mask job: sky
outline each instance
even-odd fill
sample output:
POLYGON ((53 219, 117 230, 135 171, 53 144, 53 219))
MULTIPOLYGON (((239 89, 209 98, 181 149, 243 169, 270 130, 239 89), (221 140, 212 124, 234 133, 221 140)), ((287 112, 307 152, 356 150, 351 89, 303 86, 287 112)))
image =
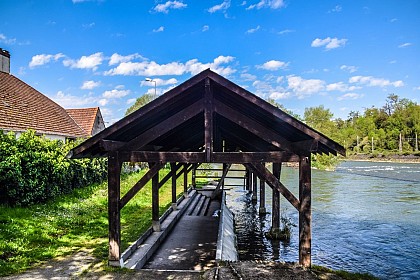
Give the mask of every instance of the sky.
POLYGON ((315 1, 293 0, 172 0, 168 1, 130 0, 0 0, 0 47, 11 53, 11 73, 66 108, 100 107, 107 126, 124 117, 125 111, 144 93, 155 94, 160 95, 202 71, 209 68, 262 98, 271 98, 296 114, 303 116, 305 108, 323 106, 334 114, 334 118, 346 119, 350 112, 363 112, 365 108, 382 107, 391 93, 420 103, 420 0, 315 1), (148 77, 155 82, 146 81, 148 77))

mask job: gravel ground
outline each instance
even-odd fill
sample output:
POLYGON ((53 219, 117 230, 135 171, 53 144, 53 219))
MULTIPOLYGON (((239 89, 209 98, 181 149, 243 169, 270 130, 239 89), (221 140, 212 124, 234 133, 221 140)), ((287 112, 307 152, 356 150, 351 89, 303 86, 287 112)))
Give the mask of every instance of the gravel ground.
POLYGON ((229 263, 223 263, 219 268, 208 270, 204 272, 186 271, 164 271, 148 270, 134 271, 128 270, 108 271, 104 270, 103 263, 92 256, 89 251, 80 251, 80 252, 62 259, 55 260, 36 268, 31 269, 21 274, 9 276, 1 279, 8 280, 56 280, 79 279, 99 280, 120 279, 124 280, 135 279, 170 280, 196 280, 203 279, 208 280, 212 279, 227 280, 246 280, 250 279, 255 280, 287 280, 291 279, 304 280, 315 280, 319 279, 332 280, 342 280, 342 278, 330 273, 315 273, 309 270, 304 269, 298 265, 272 262, 264 262, 252 261, 229 263))

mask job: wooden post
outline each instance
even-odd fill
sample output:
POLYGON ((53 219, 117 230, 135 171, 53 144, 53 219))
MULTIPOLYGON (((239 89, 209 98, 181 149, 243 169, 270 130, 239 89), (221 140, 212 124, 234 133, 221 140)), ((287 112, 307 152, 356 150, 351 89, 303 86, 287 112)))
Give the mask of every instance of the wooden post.
POLYGON ((161 228, 159 218, 159 173, 158 171, 156 175, 152 177, 152 226, 154 231, 157 232, 161 231, 161 228))
POLYGON ((192 187, 195 188, 196 188, 196 174, 197 164, 194 164, 192 170, 192 187))
POLYGON ((246 169, 245 180, 246 180, 245 185, 245 190, 249 191, 250 189, 250 182, 251 174, 252 174, 248 168, 246 169))
MULTIPOLYGON (((272 199, 272 226, 270 230, 271 236, 278 236, 280 232, 280 195, 279 191, 273 188, 272 199)), ((281 168, 281 164, 279 163, 273 163, 272 170, 273 168, 273 175, 280 181, 281 168)))
POLYGON ((299 163, 299 199, 300 203, 299 218, 299 263, 306 267, 311 267, 311 200, 311 177, 310 156, 307 157, 302 157, 299 163))
POLYGON ((184 197, 187 198, 188 196, 188 164, 184 164, 184 171, 183 169, 184 173, 184 197))
POLYGON ((402 144, 402 133, 400 133, 399 136, 399 151, 401 154, 403 149, 402 144))
POLYGON ((221 186, 223 191, 224 191, 225 183, 225 178, 224 178, 227 175, 227 170, 228 168, 228 164, 224 163, 223 164, 223 171, 221 180, 222 180, 222 184, 221 186), (225 174, 226 174, 225 176, 223 176, 225 174))
POLYGON ((177 199, 176 194, 177 196, 176 189, 177 182, 176 169, 176 163, 170 163, 172 176, 171 178, 172 178, 171 182, 172 188, 172 208, 174 211, 177 210, 177 199))
POLYGON ((252 180, 252 201, 255 202, 257 201, 257 178, 258 178, 256 173, 253 173, 252 180))
POLYGON ((267 213, 265 205, 265 180, 261 178, 260 179, 260 201, 259 214, 262 215, 266 214, 267 213))
POLYGON ((120 249, 121 239, 120 209, 119 207, 120 199, 120 181, 121 163, 119 160, 118 152, 114 152, 109 155, 108 160, 108 211, 109 233, 109 254, 108 261, 109 265, 114 266, 120 266, 121 248, 120 249))
POLYGON ((418 147, 418 136, 416 132, 415 137, 415 151, 417 152, 419 150, 418 147))

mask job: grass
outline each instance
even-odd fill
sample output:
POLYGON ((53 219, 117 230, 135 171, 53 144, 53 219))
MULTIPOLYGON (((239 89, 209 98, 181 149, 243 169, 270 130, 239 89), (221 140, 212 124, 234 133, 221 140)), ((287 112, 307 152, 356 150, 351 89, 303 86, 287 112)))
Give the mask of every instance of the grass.
POLYGON ((368 273, 355 273, 342 270, 334 270, 321 266, 315 265, 311 265, 311 270, 316 274, 318 273, 316 272, 323 273, 330 273, 339 276, 344 279, 351 280, 376 280, 380 279, 368 273))
MULTIPOLYGON (((0 277, 21 272, 52 258, 61 257, 78 251, 85 248, 92 251, 93 255, 99 259, 106 261, 108 256, 107 182, 105 182, 73 191, 71 194, 63 196, 46 203, 23 208, 0 206, 0 277)), ((121 218, 122 250, 126 249, 134 241, 151 225, 151 184, 150 182, 122 209, 121 218)), ((160 190, 160 210, 161 214, 171 205, 171 179, 165 184, 160 190)), ((121 180, 121 197, 142 177, 144 171, 123 176, 121 180)), ((178 198, 183 192, 183 181, 181 176, 177 182, 178 198)), ((161 177, 170 171, 164 169, 161 173, 161 177)))

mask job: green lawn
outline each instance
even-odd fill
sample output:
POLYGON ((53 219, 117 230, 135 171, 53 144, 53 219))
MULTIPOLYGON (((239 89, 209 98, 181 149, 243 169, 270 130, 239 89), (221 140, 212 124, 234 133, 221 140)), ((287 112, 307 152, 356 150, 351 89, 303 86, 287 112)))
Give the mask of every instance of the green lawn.
MULTIPOLYGON (((24 208, 0 206, 0 277, 21 272, 46 260, 75 252, 83 248, 92 249, 95 257, 106 261, 108 256, 107 188, 107 182, 87 187, 73 191, 71 194, 63 196, 47 203, 24 208)), ((151 181, 121 210, 122 249, 124 250, 144 232, 151 224, 151 181)), ((171 179, 165 184, 160 190, 160 210, 161 214, 171 205, 171 179)), ((124 176, 121 180, 121 198, 142 176, 145 171, 124 176)), ((183 191, 183 181, 181 176, 177 182, 178 197, 183 191)), ((161 179, 170 170, 162 170, 160 174, 161 179)))

